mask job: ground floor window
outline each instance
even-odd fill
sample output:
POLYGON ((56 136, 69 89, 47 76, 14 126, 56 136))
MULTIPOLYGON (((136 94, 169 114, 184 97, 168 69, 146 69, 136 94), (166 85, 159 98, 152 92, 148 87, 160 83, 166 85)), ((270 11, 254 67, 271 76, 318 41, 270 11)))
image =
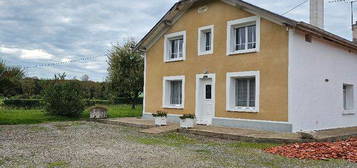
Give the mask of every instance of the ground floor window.
POLYGON ((343 87, 343 106, 344 110, 353 110, 353 85, 348 84, 344 84, 343 87))
POLYGON ((226 104, 227 111, 231 111, 252 112, 258 112, 259 110, 259 72, 257 71, 249 71, 247 72, 235 72, 227 73, 227 89, 226 93, 227 97, 227 106, 226 104))
POLYGON ((164 77, 163 84, 163 107, 166 108, 183 108, 184 100, 184 76, 171 76, 167 77, 164 77))

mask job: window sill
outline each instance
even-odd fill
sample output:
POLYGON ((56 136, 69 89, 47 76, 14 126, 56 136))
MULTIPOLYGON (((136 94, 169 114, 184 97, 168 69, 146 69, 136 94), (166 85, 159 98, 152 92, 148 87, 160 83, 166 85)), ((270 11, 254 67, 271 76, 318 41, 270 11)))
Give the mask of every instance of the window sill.
POLYGON ((183 106, 172 106, 166 105, 161 108, 168 109, 172 109, 183 110, 184 109, 183 106))
POLYGON ((199 51, 198 56, 201 56, 213 54, 213 51, 206 51, 204 52, 200 52, 199 51))
POLYGON ((226 110, 228 111, 226 112, 234 112, 249 113, 258 113, 259 111, 255 108, 231 108, 226 110))
POLYGON ((184 61, 184 59, 182 58, 180 59, 176 59, 166 60, 164 61, 165 63, 174 62, 184 61))
POLYGON ((343 115, 345 116, 350 115, 355 115, 355 112, 351 110, 344 110, 342 114, 343 115))
POLYGON ((230 56, 240 54, 250 53, 254 53, 258 52, 258 49, 251 49, 247 50, 243 50, 231 52, 227 52, 229 53, 226 55, 230 56))

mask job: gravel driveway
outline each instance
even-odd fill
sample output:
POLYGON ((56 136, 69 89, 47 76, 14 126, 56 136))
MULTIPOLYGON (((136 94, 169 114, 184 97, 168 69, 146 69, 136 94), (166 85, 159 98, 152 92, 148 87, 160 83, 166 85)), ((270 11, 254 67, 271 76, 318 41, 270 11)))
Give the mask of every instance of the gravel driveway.
POLYGON ((33 125, 0 126, 0 167, 125 167, 160 167, 164 168, 168 167, 172 168, 205 167, 325 167, 357 167, 357 164, 352 163, 340 160, 326 161, 320 161, 289 159, 265 153, 261 149, 274 144, 263 144, 245 143, 214 139, 203 137, 173 133, 162 135, 150 135, 139 133, 137 128, 109 125, 92 122, 80 121, 82 122, 61 122, 33 125))

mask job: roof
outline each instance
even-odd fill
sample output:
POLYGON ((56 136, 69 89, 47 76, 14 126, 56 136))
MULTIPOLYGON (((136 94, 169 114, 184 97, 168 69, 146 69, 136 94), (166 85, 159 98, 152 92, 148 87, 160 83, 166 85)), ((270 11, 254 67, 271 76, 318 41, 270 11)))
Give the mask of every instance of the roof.
MULTIPOLYGON (((241 9, 260 16, 273 21, 277 23, 282 24, 288 27, 294 28, 315 36, 335 43, 357 51, 357 44, 353 43, 353 42, 342 37, 329 32, 307 23, 303 22, 299 22, 294 20, 272 12, 241 0, 221 0, 233 6, 239 7, 241 9)), ((139 42, 136 47, 136 49, 144 50, 151 47, 151 45, 157 41, 188 9, 197 3, 205 3, 211 0, 181 0, 173 5, 173 6, 160 20, 139 42)))

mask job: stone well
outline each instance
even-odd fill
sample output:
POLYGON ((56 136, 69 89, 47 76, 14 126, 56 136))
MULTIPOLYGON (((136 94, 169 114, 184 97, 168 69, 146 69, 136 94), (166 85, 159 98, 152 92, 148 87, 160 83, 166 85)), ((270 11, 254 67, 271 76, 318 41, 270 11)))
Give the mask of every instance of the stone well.
POLYGON ((103 119, 107 118, 107 108, 98 106, 93 106, 95 107, 90 108, 90 119, 103 119))

